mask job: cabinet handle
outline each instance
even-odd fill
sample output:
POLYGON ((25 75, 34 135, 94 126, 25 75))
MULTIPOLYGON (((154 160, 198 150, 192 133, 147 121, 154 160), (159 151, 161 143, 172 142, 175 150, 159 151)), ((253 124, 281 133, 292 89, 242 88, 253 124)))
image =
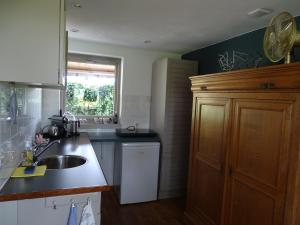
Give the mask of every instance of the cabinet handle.
POLYGON ((266 82, 268 83, 261 83, 260 86, 261 89, 270 89, 275 87, 275 84, 270 82, 266 82))
POLYGON ((52 202, 53 206, 52 208, 55 210, 57 209, 57 206, 55 201, 52 202))
POLYGON ((58 84, 60 84, 60 69, 58 67, 58 84))
POLYGON ((200 87, 202 91, 206 91, 207 90, 207 86, 202 86, 200 87))

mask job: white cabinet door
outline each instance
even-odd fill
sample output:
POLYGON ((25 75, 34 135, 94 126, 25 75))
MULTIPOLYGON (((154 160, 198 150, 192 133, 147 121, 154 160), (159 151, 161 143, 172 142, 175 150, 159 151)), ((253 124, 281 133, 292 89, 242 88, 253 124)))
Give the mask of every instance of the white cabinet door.
POLYGON ((100 210, 101 204, 101 193, 89 193, 87 194, 83 194, 63 196, 44 198, 33 199, 25 200, 18 201, 18 225, 66 225, 68 220, 70 208, 73 201, 77 206, 77 219, 78 223, 79 223, 84 206, 87 204, 87 199, 90 199, 92 203, 92 207, 94 215, 96 222, 96 224, 100 224, 100 218, 101 214, 100 210))
POLYGON ((54 84, 58 84, 60 79, 59 74, 63 60, 61 54, 61 48, 64 48, 62 41, 65 34, 62 30, 62 24, 64 20, 63 10, 64 0, 28 0, 24 1, 16 0, 1 0, 0 15, 0 28, 1 32, 0 39, 0 81, 11 81, 37 83, 54 84))
POLYGON ((113 185, 114 167, 114 161, 115 143, 113 142, 93 142, 92 145, 96 154, 97 158, 102 170, 108 184, 109 185, 113 185))
POLYGON ((114 166, 114 159, 115 143, 111 142, 103 142, 102 145, 103 162, 103 166, 104 174, 109 185, 113 185, 114 166))
POLYGON ((103 165, 102 166, 103 162, 103 157, 102 146, 102 142, 92 142, 92 145, 94 150, 99 163, 101 167, 103 173, 103 167, 102 169, 103 165))
POLYGON ((11 201, 7 202, 0 202, 0 224, 3 225, 17 225, 17 201, 11 201))

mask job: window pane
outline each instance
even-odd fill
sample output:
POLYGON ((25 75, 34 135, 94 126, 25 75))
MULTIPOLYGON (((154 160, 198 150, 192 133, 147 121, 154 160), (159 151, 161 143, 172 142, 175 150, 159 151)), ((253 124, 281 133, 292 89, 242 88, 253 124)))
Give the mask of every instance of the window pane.
POLYGON ((116 69, 115 65, 106 65, 86 63, 68 62, 67 86, 66 97, 66 111, 72 112, 74 114, 80 116, 112 116, 114 113, 115 89, 116 69))

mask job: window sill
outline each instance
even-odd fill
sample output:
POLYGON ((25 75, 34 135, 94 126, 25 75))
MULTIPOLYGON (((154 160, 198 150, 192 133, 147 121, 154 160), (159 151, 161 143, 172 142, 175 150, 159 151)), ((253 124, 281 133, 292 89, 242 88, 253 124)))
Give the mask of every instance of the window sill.
POLYGON ((121 127, 121 124, 98 124, 94 123, 96 124, 82 124, 79 130, 81 132, 111 132, 111 131, 121 127))

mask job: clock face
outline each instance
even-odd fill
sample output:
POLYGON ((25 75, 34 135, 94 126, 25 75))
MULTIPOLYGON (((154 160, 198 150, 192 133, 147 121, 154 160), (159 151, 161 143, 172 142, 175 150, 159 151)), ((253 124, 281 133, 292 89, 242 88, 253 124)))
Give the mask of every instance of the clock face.
POLYGON ((269 25, 266 30, 264 38, 264 47, 265 55, 273 62, 277 62, 286 57, 289 52, 292 48, 295 40, 297 30, 296 29, 296 24, 295 20, 291 14, 287 12, 283 12, 278 15, 272 19, 269 25))

